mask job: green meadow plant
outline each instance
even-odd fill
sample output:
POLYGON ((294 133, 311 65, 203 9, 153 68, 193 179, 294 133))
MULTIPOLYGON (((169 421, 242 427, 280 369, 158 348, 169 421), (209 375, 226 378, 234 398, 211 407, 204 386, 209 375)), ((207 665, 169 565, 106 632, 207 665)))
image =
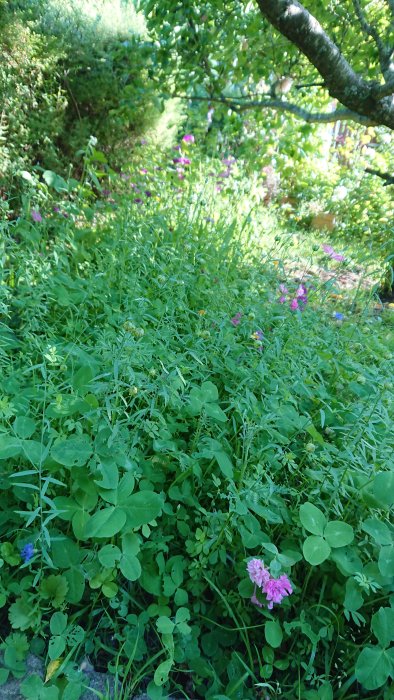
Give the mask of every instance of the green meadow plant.
MULTIPOLYGON (((257 204, 237 162, 203 161, 190 138, 182 141, 180 150, 154 155, 142 144, 134 167, 116 177, 107 171, 97 184, 66 194, 52 188, 41 206, 5 226, 0 341, 0 504, 1 682, 22 676, 29 651, 45 659, 47 680, 33 674, 22 683, 23 696, 45 700, 79 700, 87 683, 80 660, 87 656, 99 670, 110 670, 116 680, 113 696, 123 699, 144 688, 152 700, 173 696, 225 700, 260 697, 317 700, 389 697, 394 670, 393 597, 394 546, 391 513, 394 496, 392 416, 393 404, 392 365, 393 332, 390 311, 377 315, 366 295, 340 297, 334 283, 293 274, 288 266, 294 256, 317 259, 335 274, 349 265, 351 245, 344 255, 322 240, 300 232, 297 251, 292 234, 257 204)), ((90 173, 94 149, 86 160, 90 173)))

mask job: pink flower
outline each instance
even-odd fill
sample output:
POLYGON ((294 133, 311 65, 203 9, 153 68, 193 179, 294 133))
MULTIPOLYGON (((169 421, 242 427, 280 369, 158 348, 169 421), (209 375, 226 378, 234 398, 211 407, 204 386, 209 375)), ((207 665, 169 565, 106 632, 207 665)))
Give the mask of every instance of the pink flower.
POLYGON ((282 599, 287 596, 291 595, 293 591, 290 581, 286 575, 281 575, 278 579, 270 578, 263 584, 262 589, 266 595, 268 603, 268 609, 272 609, 274 604, 281 603, 282 599))
POLYGON ((296 298, 301 298, 307 295, 307 290, 305 286, 305 285, 302 284, 301 283, 296 292, 296 298))
POLYGON ((34 222, 41 223, 43 220, 42 216, 38 210, 33 210, 35 209, 31 210, 31 216, 34 222))
POLYGON ((234 327, 238 326, 240 322, 242 315, 241 311, 240 313, 239 311, 234 317, 230 319, 230 321, 234 327))
POLYGON ((194 135, 190 134, 187 134, 183 136, 182 141, 186 143, 193 143, 195 142, 195 138, 194 135))
POLYGON ((268 570, 264 567, 264 562, 260 559, 255 558, 249 561, 247 565, 247 570, 251 581, 261 588, 268 582, 270 578, 270 574, 268 570))
POLYGON ((290 309, 293 310, 297 310, 299 308, 298 301, 295 297, 291 302, 290 305, 290 309))
POLYGON ((323 250, 330 258, 341 262, 345 260, 345 258, 342 254, 336 253, 332 247, 332 246, 323 243, 322 248, 323 250))
POLYGON ((279 289, 282 293, 283 294, 288 294, 288 290, 286 286, 282 283, 279 285, 279 289))
POLYGON ((191 160, 188 158, 182 156, 182 157, 173 158, 173 162, 176 164, 184 165, 188 165, 191 164, 191 160))
POLYGON ((284 296, 282 295, 279 299, 279 303, 285 303, 286 301, 286 296, 284 296))

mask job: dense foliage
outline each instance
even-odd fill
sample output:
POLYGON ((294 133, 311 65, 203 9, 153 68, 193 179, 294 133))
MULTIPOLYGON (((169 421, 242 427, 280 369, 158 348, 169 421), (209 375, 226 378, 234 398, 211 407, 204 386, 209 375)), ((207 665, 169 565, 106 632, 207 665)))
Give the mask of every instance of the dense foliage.
MULTIPOLYGON (((390 379, 393 339, 391 315, 376 316, 360 292, 352 299, 339 294, 334 275, 351 262, 352 252, 336 253, 325 237, 311 241, 310 234, 290 234, 260 208, 250 213, 252 191, 234 158, 199 163, 192 143, 184 143, 182 149, 160 157, 142 147, 132 173, 124 173, 94 205, 89 196, 89 163, 83 188, 62 201, 47 199, 27 217, 10 224, 5 238, 2 342, 1 527, 4 681, 8 674, 21 675, 28 650, 46 655, 50 682, 40 688, 41 698, 79 698, 84 680, 76 664, 82 652, 119 674, 126 694, 145 680, 152 700, 182 688, 187 697, 234 698, 260 697, 353 698, 362 686, 366 697, 389 697, 383 690, 392 671, 392 579, 393 547, 389 511, 393 503, 392 438, 386 428, 392 418, 393 385, 390 379), (288 576, 293 593, 269 610, 264 600, 247 576, 246 565, 253 558, 263 559, 273 578, 288 576), (313 261, 334 274, 327 282, 309 276, 296 280, 288 267, 295 241, 313 261), (231 171, 223 188, 206 174, 225 168, 231 171)), ((26 697, 37 697, 38 679, 34 675, 21 686, 26 697)))
MULTIPOLYGON (((294 71, 294 80, 305 79, 306 62, 283 42, 262 50, 254 5, 190 3, 145 6, 148 21, 128 3, 74 0, 71 4, 20 0, 1 5, 0 78, 3 102, 0 162, 2 177, 0 260, 0 686, 16 678, 26 700, 80 700, 87 685, 86 661, 117 679, 104 700, 128 700, 142 690, 153 700, 177 697, 217 699, 393 700, 394 658, 394 553, 392 515, 394 502, 393 421, 392 189, 364 169, 391 172, 394 154, 387 129, 339 124, 315 127, 279 113, 248 112, 248 116, 211 99, 216 87, 235 97, 294 71), (46 676, 24 675, 31 654, 44 659, 46 676), (187 99, 163 99, 185 89, 187 99), (245 61, 233 57, 236 43, 245 61), (250 47, 257 61, 245 58, 250 47)), ((356 30, 342 23, 351 3, 309 3, 343 32, 343 50, 350 51, 356 30)), ((383 28, 383 12, 372 2, 369 18, 383 28)), ((314 86, 307 95, 320 110, 326 100, 314 86)), ((372 56, 363 42, 360 56, 372 56)))

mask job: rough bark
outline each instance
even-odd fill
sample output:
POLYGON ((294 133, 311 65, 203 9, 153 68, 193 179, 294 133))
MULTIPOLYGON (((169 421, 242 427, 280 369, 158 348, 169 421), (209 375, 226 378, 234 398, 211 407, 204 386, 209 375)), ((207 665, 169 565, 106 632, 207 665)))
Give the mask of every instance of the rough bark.
POLYGON ((336 45, 331 39, 314 16, 309 13, 298 0, 256 0, 263 15, 269 22, 273 26, 302 52, 316 68, 324 81, 324 85, 331 96, 335 98, 352 113, 368 119, 370 124, 383 125, 394 130, 394 94, 385 94, 387 85, 367 81, 354 70, 336 45))

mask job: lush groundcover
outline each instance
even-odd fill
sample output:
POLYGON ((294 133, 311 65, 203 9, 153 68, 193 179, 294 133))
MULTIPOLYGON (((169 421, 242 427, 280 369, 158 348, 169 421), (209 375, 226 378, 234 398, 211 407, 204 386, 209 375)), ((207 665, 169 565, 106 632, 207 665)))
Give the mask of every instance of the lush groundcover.
MULTIPOLYGON (((394 496, 392 413, 392 313, 375 309, 373 298, 340 294, 334 282, 295 275, 288 270, 295 238, 269 216, 254 211, 243 184, 226 185, 234 160, 215 164, 228 173, 221 186, 198 170, 189 185, 190 156, 186 139, 183 150, 154 167, 152 163, 123 174, 94 200, 91 188, 46 173, 40 186, 25 197, 25 213, 4 226, 1 336, 0 519, 1 682, 22 676, 29 651, 46 659, 47 680, 32 676, 21 684, 24 698, 47 700, 78 700, 85 687, 80 661, 87 656, 99 670, 109 670, 119 681, 118 699, 146 689, 151 700, 173 696, 217 700, 276 697, 309 700, 394 697, 389 687, 394 673, 393 529, 389 519, 394 496)), ((295 244, 309 246, 309 257, 334 275, 350 264, 351 253, 299 231, 295 244)))

